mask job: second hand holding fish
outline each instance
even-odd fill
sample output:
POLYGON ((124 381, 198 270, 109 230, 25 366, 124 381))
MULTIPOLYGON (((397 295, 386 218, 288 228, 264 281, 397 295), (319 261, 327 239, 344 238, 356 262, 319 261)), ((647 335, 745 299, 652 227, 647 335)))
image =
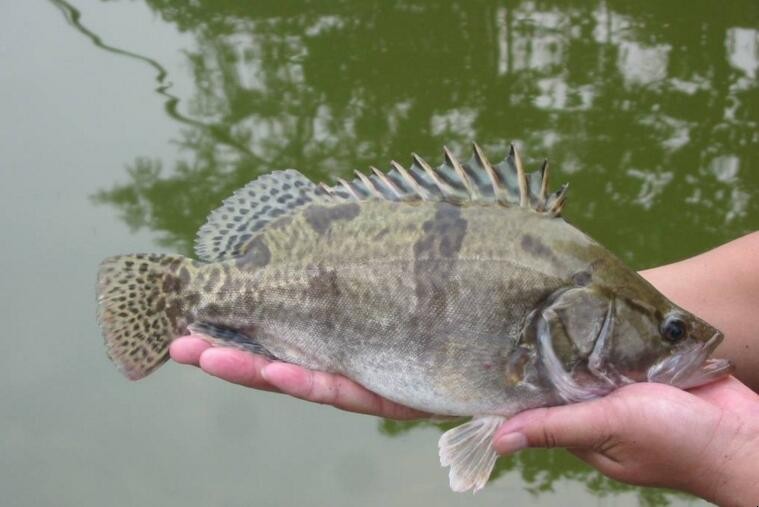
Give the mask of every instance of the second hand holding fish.
MULTIPOLYGON (((759 451, 759 395, 731 377, 687 392, 664 384, 638 383, 623 387, 602 398, 570 405, 530 410, 516 415, 501 426, 494 439, 495 449, 501 454, 509 454, 527 447, 566 447, 577 456, 610 477, 630 484, 674 488, 694 494, 721 505, 741 505, 740 501, 759 493, 759 486, 755 481, 753 464, 759 451)), ((332 405, 340 409, 395 419, 423 418, 429 415, 382 398, 340 375, 308 370, 295 365, 271 361, 239 350, 213 346, 201 337, 188 336, 175 340, 170 349, 172 358, 177 362, 199 366, 207 373, 240 385, 287 394, 312 402, 332 405)))
POLYGON ((691 493, 722 506, 750 505, 759 495, 755 466, 759 450, 759 396, 733 377, 687 391, 656 383, 638 383, 623 387, 602 398, 576 404, 532 410, 518 414, 503 424, 494 437, 496 452, 507 454, 529 447, 564 447, 589 464, 611 478, 634 485, 674 488, 691 493))

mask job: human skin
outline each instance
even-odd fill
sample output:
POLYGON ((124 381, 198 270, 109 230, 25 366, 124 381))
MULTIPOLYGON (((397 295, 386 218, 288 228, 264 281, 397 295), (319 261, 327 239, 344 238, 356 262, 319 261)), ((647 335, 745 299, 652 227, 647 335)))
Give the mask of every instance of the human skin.
MULTIPOLYGON (((713 356, 732 360, 736 366, 735 376, 686 392, 667 385, 646 383, 626 386, 598 400, 564 406, 525 411, 510 419, 499 429, 494 438, 494 446, 502 454, 512 453, 527 447, 564 447, 608 476, 632 484, 669 487, 689 492, 720 505, 755 505, 759 499, 759 475, 754 467, 759 460, 759 330, 759 233, 752 233, 701 255, 672 264, 644 271, 642 275, 673 301, 723 331, 725 339, 713 356)), ((180 363, 200 366, 205 372, 231 382, 254 388, 285 393, 305 400, 332 405, 340 409, 398 419, 424 418, 430 415, 384 399, 342 376, 306 370, 295 365, 272 361, 241 351, 213 346, 201 337, 181 337, 170 345, 171 358, 180 363)))

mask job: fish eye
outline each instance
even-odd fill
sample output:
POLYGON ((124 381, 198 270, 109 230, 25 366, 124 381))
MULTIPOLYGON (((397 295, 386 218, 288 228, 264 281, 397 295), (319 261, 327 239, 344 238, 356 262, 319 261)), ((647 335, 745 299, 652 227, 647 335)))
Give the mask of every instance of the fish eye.
POLYGON ((664 338, 671 343, 675 343, 686 337, 686 325, 684 321, 677 317, 670 317, 666 319, 661 328, 661 333, 664 338))

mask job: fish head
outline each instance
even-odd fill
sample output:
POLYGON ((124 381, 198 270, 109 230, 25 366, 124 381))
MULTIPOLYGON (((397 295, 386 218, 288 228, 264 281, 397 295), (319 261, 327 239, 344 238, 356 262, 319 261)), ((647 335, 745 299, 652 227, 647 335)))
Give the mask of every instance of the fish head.
POLYGON ((733 365, 729 360, 708 358, 725 337, 719 330, 690 312, 679 307, 657 292, 655 296, 644 300, 616 298, 615 325, 616 331, 612 340, 618 343, 618 352, 609 358, 619 368, 626 371, 633 380, 664 383, 685 389, 705 384, 726 376, 733 371, 733 365))
POLYGON ((537 336, 543 352, 543 361, 550 378, 566 400, 577 400, 595 397, 609 390, 631 382, 656 382, 669 384, 685 389, 708 383, 730 374, 734 368, 729 360, 708 358, 724 337, 716 328, 670 301, 644 279, 625 266, 626 274, 605 280, 601 275, 582 287, 573 287, 560 291, 552 297, 542 311, 537 328, 537 336))

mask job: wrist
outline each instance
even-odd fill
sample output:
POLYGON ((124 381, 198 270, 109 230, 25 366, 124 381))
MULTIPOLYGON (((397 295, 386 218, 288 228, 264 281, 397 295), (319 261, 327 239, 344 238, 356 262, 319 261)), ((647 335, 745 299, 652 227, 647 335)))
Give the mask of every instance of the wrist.
POLYGON ((693 493, 720 506, 727 507, 751 505, 759 505, 759 469, 757 465, 759 461, 759 424, 741 424, 729 442, 723 441, 724 446, 715 445, 712 454, 716 454, 716 458, 709 460, 715 465, 710 473, 704 474, 699 482, 689 489, 693 493))

